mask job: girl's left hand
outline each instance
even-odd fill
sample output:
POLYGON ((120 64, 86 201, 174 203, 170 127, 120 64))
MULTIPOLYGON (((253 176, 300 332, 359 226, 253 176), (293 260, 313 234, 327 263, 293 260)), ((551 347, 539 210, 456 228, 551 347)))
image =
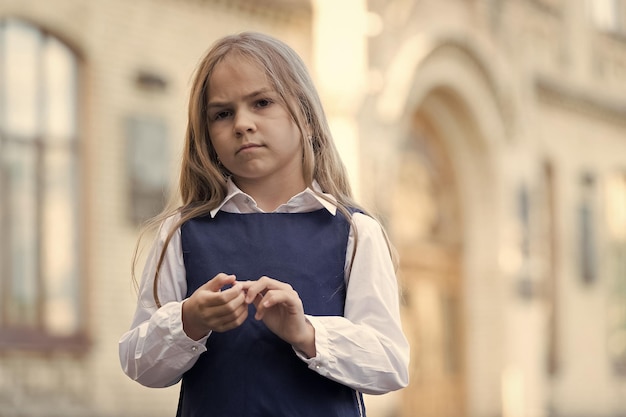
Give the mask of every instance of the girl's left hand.
POLYGON ((316 356, 315 343, 315 332, 313 326, 306 320, 302 302, 298 294, 289 284, 264 276, 258 280, 241 282, 244 286, 246 293, 245 301, 249 304, 254 303, 256 310, 255 319, 262 320, 269 329, 279 337, 310 358, 316 356))

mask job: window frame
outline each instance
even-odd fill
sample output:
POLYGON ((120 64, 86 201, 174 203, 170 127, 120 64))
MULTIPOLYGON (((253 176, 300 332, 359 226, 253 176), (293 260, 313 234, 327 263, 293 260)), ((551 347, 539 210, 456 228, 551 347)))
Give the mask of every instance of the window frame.
POLYGON ((587 0, 587 13, 592 26, 597 31, 604 34, 614 36, 620 38, 626 38, 626 0, 601 0, 605 2, 604 7, 611 7, 609 12, 605 11, 604 14, 600 13, 598 7, 600 7, 597 3, 599 0, 587 0), (609 20, 606 14, 610 12, 612 16, 609 20))
MULTIPOLYGON (((37 35, 38 39, 37 59, 42 59, 49 42, 56 42, 69 52, 73 71, 72 85, 74 89, 72 98, 74 106, 71 110, 73 118, 73 133, 67 136, 67 142, 60 144, 50 144, 50 135, 46 130, 40 107, 36 110, 39 119, 35 124, 40 131, 36 134, 29 136, 26 145, 30 147, 35 155, 36 161, 33 170, 35 193, 35 218, 36 242, 34 247, 36 260, 35 271, 35 281, 37 287, 34 291, 33 306, 36 322, 33 327, 22 323, 10 324, 6 319, 12 294, 10 290, 13 283, 11 259, 11 237, 0 236, 0 352, 18 349, 47 352, 59 350, 64 352, 77 353, 85 352, 91 343, 87 330, 88 326, 87 304, 85 300, 88 284, 85 279, 84 248, 83 224, 84 212, 82 193, 82 174, 84 170, 81 154, 81 118, 83 98, 83 76, 84 68, 82 56, 72 44, 33 21, 19 17, 6 16, 0 18, 0 32, 8 33, 7 28, 10 22, 15 22, 37 35), (44 179, 45 168, 43 164, 46 157, 50 157, 60 149, 61 157, 68 158, 70 171, 77 175, 71 186, 72 199, 70 204, 76 217, 73 221, 73 238, 75 242, 76 252, 71 260, 74 276, 71 280, 72 289, 76 294, 72 302, 75 326, 68 334, 55 334, 46 323, 45 318, 47 280, 42 273, 43 257, 42 247, 46 245, 43 235, 44 200, 47 188, 44 179)), ((0 95, 0 148, 21 142, 20 137, 8 130, 7 121, 2 119, 6 114, 7 96, 0 95)), ((11 221, 11 199, 6 197, 0 211, 0 230, 8 231, 11 221)), ((41 71, 37 76, 37 94, 49 87, 51 81, 43 79, 41 71)), ((0 172, 0 190, 8 190, 9 177, 0 172)), ((6 66, 0 65, 0 89, 5 79, 6 66)), ((2 50, 4 44, 0 41, 0 57, 6 52, 2 50)))

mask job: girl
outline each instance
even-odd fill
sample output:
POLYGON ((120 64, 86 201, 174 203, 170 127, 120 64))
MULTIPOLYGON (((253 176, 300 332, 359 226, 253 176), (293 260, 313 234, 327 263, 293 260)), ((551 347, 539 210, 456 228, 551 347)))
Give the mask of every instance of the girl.
POLYGON ((129 377, 149 387, 163 387, 182 382, 177 416, 259 416, 365 416, 361 393, 381 394, 407 386, 409 347, 400 325, 397 280, 383 228, 352 200, 346 174, 335 148, 318 95, 304 65, 295 52, 279 40, 255 32, 222 38, 211 48, 198 67, 191 92, 188 124, 179 187, 183 205, 156 218, 161 225, 142 276, 139 301, 131 328, 119 341, 121 366, 129 377))

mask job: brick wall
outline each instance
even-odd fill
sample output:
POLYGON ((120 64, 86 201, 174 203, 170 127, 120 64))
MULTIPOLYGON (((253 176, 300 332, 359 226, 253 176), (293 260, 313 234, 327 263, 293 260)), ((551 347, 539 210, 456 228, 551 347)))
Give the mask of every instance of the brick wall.
POLYGON ((171 416, 175 414, 179 387, 158 390, 145 388, 127 378, 120 369, 116 342, 130 324, 136 300, 130 276, 131 259, 139 229, 128 217, 129 185, 126 162, 125 120, 129 117, 150 117, 160 119, 166 126, 169 151, 169 171, 174 183, 186 124, 186 105, 192 72, 203 53, 215 39, 225 34, 248 30, 264 31, 287 40, 308 60, 310 55, 310 11, 308 7, 278 7, 271 2, 223 1, 139 0, 134 1, 116 0, 4 0, 0 5, 0 18, 10 16, 24 19, 49 31, 70 45, 82 58, 84 81, 81 93, 81 189, 84 212, 82 250, 85 273, 81 276, 88 315, 86 321, 92 345, 85 353, 75 356, 59 353, 0 352, 0 417, 34 416, 108 416, 171 416), (153 90, 136 85, 139 72, 154 74, 166 82, 165 88, 153 90))

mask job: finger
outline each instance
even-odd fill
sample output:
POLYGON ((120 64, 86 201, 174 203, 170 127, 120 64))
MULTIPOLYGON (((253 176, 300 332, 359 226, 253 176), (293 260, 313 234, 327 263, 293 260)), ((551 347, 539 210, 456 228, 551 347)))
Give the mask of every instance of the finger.
POLYGON ((233 284, 236 280, 236 275, 228 275, 224 273, 219 273, 214 277, 206 283, 199 288, 213 292, 218 292, 226 285, 233 284))
POLYGON ((271 290, 265 294, 262 298, 257 297, 255 300, 255 305, 256 309, 255 318, 262 321, 268 312, 274 309, 280 309, 281 311, 289 316, 297 316, 303 314, 303 309, 302 302, 296 292, 292 290, 285 291, 283 290, 271 290))
POLYGON ((262 320, 264 313, 265 309, 261 307, 264 296, 259 294, 260 295, 257 295, 253 301, 256 311, 254 316, 256 320, 262 320))
POLYGON ((211 316, 218 319, 231 315, 238 310, 247 309, 248 305, 245 301, 245 295, 242 289, 234 287, 221 293, 213 293, 211 297, 208 298, 204 306, 209 310, 211 316))
POLYGON ((256 281, 251 281, 247 284, 246 297, 246 303, 252 303, 260 293, 262 295, 268 291, 273 290, 290 290, 291 286, 290 285, 274 279, 264 276, 256 281))
POLYGON ((265 277, 263 277, 255 281, 247 281, 244 285, 246 289, 246 302, 251 303, 255 300, 258 295, 262 295, 266 290, 270 280, 265 277))
POLYGON ((262 298, 256 305, 257 309, 263 311, 271 308, 277 305, 281 304, 288 307, 289 311, 294 310, 294 307, 297 307, 301 302, 295 291, 272 290, 266 293, 262 298))
MULTIPOLYGON (((199 303, 204 307, 218 307, 227 304, 244 293, 243 287, 236 281, 235 281, 230 288, 224 290, 216 291, 208 290, 203 287, 201 287, 197 290, 199 303)), ((243 296, 241 302, 245 302, 243 296)))
POLYGON ((209 329, 219 331, 223 331, 240 325, 246 318, 248 314, 248 306, 244 301, 243 295, 240 295, 239 297, 228 304, 217 307, 212 307, 204 309, 203 318, 204 322, 209 329))
POLYGON ((248 316, 248 309, 247 304, 243 304, 239 308, 230 315, 220 318, 214 318, 213 320, 215 324, 211 328, 216 331, 221 332, 235 328, 241 325, 245 321, 248 316))

